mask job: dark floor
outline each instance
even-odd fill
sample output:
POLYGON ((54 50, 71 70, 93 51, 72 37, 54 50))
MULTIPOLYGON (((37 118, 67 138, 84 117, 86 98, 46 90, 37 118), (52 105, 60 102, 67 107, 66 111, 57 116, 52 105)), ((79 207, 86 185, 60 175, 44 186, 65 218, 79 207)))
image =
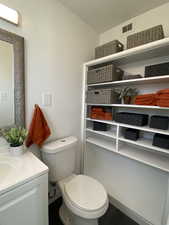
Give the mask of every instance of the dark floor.
MULTIPOLYGON (((132 220, 124 214, 119 210, 114 207, 115 206, 110 205, 108 210, 104 216, 99 219, 99 225, 138 225, 137 223, 132 220)), ((49 206, 49 225, 63 225, 61 221, 60 220, 58 210, 62 202, 62 199, 60 198, 49 206)))

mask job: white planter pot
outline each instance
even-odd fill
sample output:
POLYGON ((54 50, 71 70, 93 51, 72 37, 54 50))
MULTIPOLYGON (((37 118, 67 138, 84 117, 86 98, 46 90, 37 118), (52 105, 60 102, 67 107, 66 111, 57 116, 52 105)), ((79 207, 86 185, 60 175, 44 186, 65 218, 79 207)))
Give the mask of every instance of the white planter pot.
POLYGON ((20 145, 22 146, 13 147, 9 147, 9 151, 11 155, 16 156, 22 155, 25 151, 24 146, 25 145, 20 145))

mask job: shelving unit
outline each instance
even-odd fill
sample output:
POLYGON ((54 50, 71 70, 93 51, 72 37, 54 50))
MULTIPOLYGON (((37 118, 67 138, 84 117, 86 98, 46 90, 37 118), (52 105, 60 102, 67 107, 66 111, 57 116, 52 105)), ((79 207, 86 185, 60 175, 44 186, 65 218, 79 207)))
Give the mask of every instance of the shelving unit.
MULTIPOLYGON (((137 62, 142 60, 151 59, 164 56, 169 55, 169 37, 161 40, 144 45, 121 52, 102 58, 90 61, 84 64, 83 95, 82 118, 82 138, 84 143, 83 147, 84 155, 88 145, 86 143, 95 145, 105 149, 111 152, 118 154, 123 157, 126 157, 139 162, 169 173, 169 150, 153 146, 151 139, 141 138, 137 141, 125 139, 121 132, 122 129, 127 128, 139 129, 142 133, 147 132, 153 134, 157 133, 167 135, 169 135, 169 130, 164 130, 151 128, 148 126, 138 126, 130 125, 122 123, 118 123, 114 121, 92 119, 88 117, 87 110, 91 106, 102 106, 111 107, 115 110, 129 110, 127 111, 133 110, 139 113, 139 110, 145 111, 148 115, 147 111, 151 111, 151 113, 156 114, 158 111, 158 115, 163 114, 169 115, 169 108, 167 107, 150 106, 138 105, 116 104, 85 104, 86 94, 87 89, 99 88, 103 88, 121 86, 127 86, 134 85, 141 86, 155 84, 158 89, 158 84, 164 85, 169 84, 169 75, 145 78, 118 81, 103 83, 91 84, 87 85, 87 72, 89 67, 98 65, 103 63, 112 62, 118 65, 120 65, 137 62), (116 128, 115 131, 96 131, 92 130, 91 125, 94 122, 99 122, 104 123, 116 128)), ((151 85, 150 90, 151 92, 151 85)))

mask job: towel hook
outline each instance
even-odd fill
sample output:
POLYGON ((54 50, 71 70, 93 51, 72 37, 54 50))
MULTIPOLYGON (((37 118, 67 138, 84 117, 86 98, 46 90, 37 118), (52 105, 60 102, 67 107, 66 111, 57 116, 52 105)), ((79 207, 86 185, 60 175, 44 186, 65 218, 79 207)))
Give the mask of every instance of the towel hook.
POLYGON ((35 104, 34 106, 35 108, 38 107, 38 104, 35 104))

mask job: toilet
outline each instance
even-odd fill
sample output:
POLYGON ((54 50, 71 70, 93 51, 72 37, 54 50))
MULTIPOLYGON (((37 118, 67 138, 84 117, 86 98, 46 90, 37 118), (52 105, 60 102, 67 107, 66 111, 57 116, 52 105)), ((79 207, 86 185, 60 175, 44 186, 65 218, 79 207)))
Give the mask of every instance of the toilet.
POLYGON ((102 184, 93 178, 85 175, 77 175, 74 173, 75 169, 75 163, 77 144, 78 141, 76 137, 69 137, 45 144, 41 149, 42 153, 42 157, 44 162, 49 168, 49 180, 52 182, 57 182, 60 188, 62 194, 63 202, 62 206, 60 207, 59 214, 62 221, 64 225, 98 225, 98 218, 102 216, 107 210, 108 206, 108 197, 105 189, 102 184))

